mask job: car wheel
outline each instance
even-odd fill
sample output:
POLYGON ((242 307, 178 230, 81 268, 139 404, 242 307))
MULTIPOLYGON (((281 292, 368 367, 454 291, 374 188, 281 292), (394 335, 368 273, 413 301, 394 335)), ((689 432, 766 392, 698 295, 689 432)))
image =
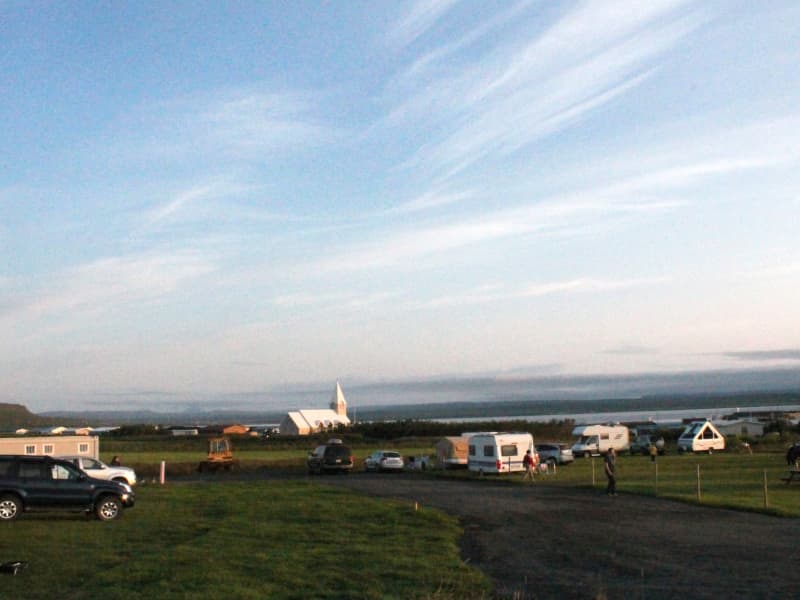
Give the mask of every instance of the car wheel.
POLYGON ((7 495, 0 498, 0 520, 7 521, 14 520, 22 510, 22 505, 20 500, 18 497, 11 495, 7 495))
POLYGON ((114 496, 103 496, 98 502, 95 507, 95 515, 102 521, 110 521, 118 518, 121 513, 122 508, 120 500, 114 496))

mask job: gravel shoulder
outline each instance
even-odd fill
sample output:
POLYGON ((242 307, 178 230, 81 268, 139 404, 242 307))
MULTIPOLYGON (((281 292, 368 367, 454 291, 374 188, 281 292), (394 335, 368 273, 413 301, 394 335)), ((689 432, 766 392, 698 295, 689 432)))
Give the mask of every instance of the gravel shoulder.
POLYGON ((800 536, 800 520, 697 506, 658 498, 622 494, 611 499, 600 491, 540 484, 518 485, 495 479, 471 480, 452 480, 408 474, 356 474, 316 478, 320 483, 343 487, 370 495, 408 500, 440 509, 461 519, 465 532, 461 545, 463 558, 493 578, 497 598, 648 598, 784 598, 797 597, 798 540, 800 536))

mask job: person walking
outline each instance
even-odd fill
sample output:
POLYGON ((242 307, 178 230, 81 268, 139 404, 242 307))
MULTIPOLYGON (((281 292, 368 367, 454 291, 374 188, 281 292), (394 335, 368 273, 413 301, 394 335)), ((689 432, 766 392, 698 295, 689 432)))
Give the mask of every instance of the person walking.
POLYGON ((651 462, 656 462, 657 452, 658 454, 658 449, 655 443, 651 443, 649 449, 649 453, 651 460, 651 462))
POLYGON ((604 464, 605 473, 607 477, 608 481, 606 492, 609 496, 617 496, 616 487, 616 454, 614 449, 610 448, 605 455, 604 464))
POLYGON ((523 459, 523 463, 524 471, 523 481, 530 479, 531 481, 535 481, 535 461, 533 458, 530 448, 526 453, 523 459))

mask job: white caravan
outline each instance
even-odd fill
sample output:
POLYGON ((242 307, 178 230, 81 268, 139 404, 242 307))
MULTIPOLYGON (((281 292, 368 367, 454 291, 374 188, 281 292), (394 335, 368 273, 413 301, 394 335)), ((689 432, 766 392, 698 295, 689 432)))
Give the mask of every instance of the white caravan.
POLYGON ((577 457, 585 457, 601 455, 605 454, 612 447, 618 452, 628 451, 630 444, 629 428, 623 425, 582 425, 574 428, 572 435, 580 438, 572 447, 573 455, 577 457))
POLYGON ((710 421, 695 421, 688 425, 679 438, 677 444, 679 452, 706 452, 710 454, 715 450, 725 450, 725 438, 710 421))
POLYGON ((479 433, 469 437, 468 452, 468 470, 484 474, 495 474, 524 471, 523 460, 527 451, 535 452, 533 436, 529 433, 512 433, 479 433))

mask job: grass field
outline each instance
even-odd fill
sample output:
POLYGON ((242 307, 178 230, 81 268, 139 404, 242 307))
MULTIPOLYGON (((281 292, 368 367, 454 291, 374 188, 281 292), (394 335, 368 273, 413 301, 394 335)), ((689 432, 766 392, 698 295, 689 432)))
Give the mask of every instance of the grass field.
MULTIPOLYGON (((692 502, 698 502, 697 468, 700 468, 700 503, 742 510, 755 510, 783 516, 800 517, 800 484, 785 485, 780 479, 786 472, 783 446, 777 446, 770 451, 748 452, 726 451, 711 455, 679 454, 673 451, 653 462, 646 456, 621 454, 618 458, 618 491, 658 496, 692 502), (765 500, 765 474, 767 491, 765 500)), ((200 451, 171 450, 169 445, 144 451, 140 445, 127 446, 118 442, 102 456, 109 459, 112 453, 122 454, 124 461, 146 477, 156 477, 161 459, 167 462, 167 473, 182 474, 193 471, 203 455, 200 451)), ((283 469, 303 471, 308 448, 265 449, 238 450, 236 454, 246 469, 283 469)), ((602 459, 578 459, 572 464, 558 469, 556 474, 540 477, 539 484, 592 486, 592 465, 594 465, 594 481, 596 486, 605 486, 602 459)), ((432 440, 429 446, 418 444, 399 448, 404 456, 426 454, 433 457, 435 453, 432 440)), ((366 446, 353 448, 358 470, 364 457, 378 446, 366 446)), ((463 477, 471 475, 464 471, 447 471, 444 476, 463 477)))
MULTIPOLYGON (((765 452, 753 453, 724 452, 711 455, 695 454, 659 456, 654 464, 649 457, 622 455, 617 458, 618 491, 663 497, 734 509, 760 511, 783 516, 800 517, 800 484, 788 485, 781 481, 787 470, 782 452, 765 452), (698 501, 698 466, 700 485, 700 496, 698 501), (767 490, 765 507, 765 472, 767 490)), ((570 465, 558 468, 556 474, 539 477, 539 484, 592 485, 592 469, 594 469, 594 482, 597 487, 605 487, 606 481, 601 458, 587 459, 580 458, 570 465)))
POLYGON ((432 509, 418 509, 409 504, 361 497, 345 491, 299 481, 210 484, 145 485, 137 488, 137 505, 116 522, 103 523, 74 514, 26 514, 15 522, 3 524, 0 536, 0 561, 27 560, 30 566, 16 577, 3 578, 0 599, 68 599, 309 598, 453 598, 489 596, 490 582, 482 573, 461 563, 457 545, 460 530, 456 520, 432 509))

